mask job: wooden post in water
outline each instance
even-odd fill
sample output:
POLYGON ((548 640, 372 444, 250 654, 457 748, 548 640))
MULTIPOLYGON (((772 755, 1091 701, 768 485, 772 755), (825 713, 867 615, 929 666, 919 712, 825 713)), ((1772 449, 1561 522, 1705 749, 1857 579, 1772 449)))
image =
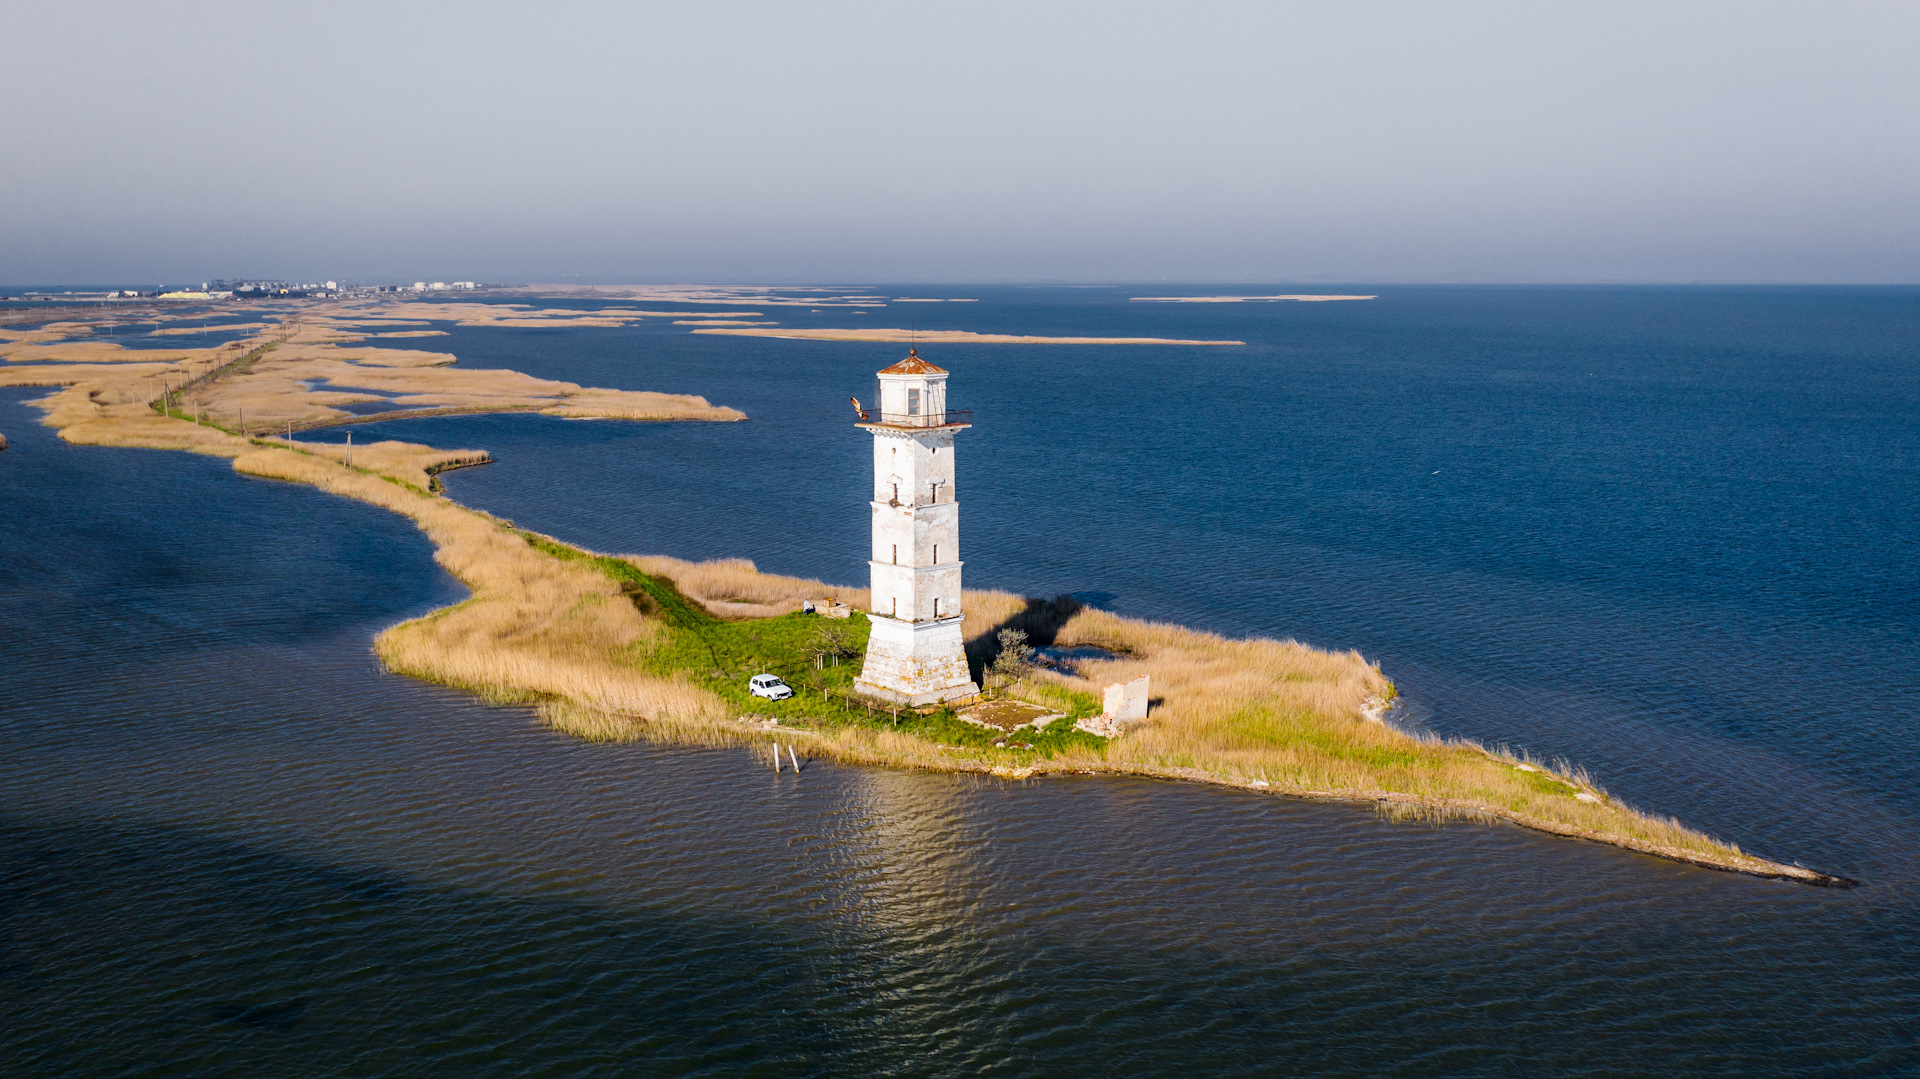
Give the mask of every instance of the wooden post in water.
POLYGON ((345 462, 347 467, 352 468, 352 444, 351 440, 352 436, 351 431, 348 431, 346 439, 345 462))
POLYGON ((789 757, 792 762, 796 776, 800 771, 800 765, 798 764, 797 757, 794 752, 794 747, 790 744, 788 748, 789 757))

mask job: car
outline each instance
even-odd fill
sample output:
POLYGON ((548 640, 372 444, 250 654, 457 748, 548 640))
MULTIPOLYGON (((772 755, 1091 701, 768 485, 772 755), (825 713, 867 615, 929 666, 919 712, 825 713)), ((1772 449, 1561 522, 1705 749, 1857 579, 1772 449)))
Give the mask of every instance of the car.
POLYGON ((771 674, 760 674, 749 679, 748 686, 752 695, 772 700, 784 700, 794 696, 794 690, 778 676, 771 674))

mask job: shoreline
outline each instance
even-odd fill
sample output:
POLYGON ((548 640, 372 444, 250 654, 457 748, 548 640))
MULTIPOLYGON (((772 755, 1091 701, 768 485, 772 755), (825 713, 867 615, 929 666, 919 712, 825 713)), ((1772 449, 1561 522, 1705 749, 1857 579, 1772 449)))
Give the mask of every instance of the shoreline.
MULTIPOLYGON (((701 595, 698 574, 715 574, 714 564, 614 558, 531 533, 436 493, 435 472, 487 461, 486 453, 383 441, 355 447, 351 466, 340 446, 254 437, 180 417, 176 390, 157 402, 140 396, 155 363, 91 363, 85 379, 63 372, 60 390, 36 403, 70 443, 188 450, 228 458, 242 475, 303 483, 407 516, 430 537, 437 561, 469 589, 468 599, 382 630, 374 648, 386 669, 504 701, 536 704, 550 726, 596 740, 654 739, 697 744, 763 742, 803 733, 820 752, 852 764, 988 774, 1016 780, 1053 774, 1112 774, 1207 783, 1312 800, 1402 806, 1471 818, 1499 819, 1548 834, 1582 839, 1707 868, 1823 886, 1850 886, 1856 881, 1762 858, 1616 801, 1582 775, 1550 771, 1467 742, 1417 738, 1365 716, 1367 703, 1392 694, 1391 682, 1355 653, 1329 653, 1288 641, 1236 639, 1086 610, 1059 615, 1059 643, 1105 646, 1118 658, 1093 664, 1090 678, 1047 675, 1030 688, 1064 697, 1088 697, 1092 679, 1152 672, 1166 699, 1155 722, 1108 742, 1056 739, 1044 757, 985 745, 968 746, 843 718, 823 729, 744 726, 722 654, 688 660, 687 647, 712 649, 729 624, 773 625, 781 606, 824 585, 733 566, 723 587, 750 597, 701 595), (717 603, 740 615, 767 615, 761 623, 730 622, 710 612, 717 603), (1478 789, 1513 803, 1459 795, 1478 789), (1345 773, 1352 785, 1313 780, 1345 773)), ((245 376, 292 336, 285 326, 259 334, 241 354, 206 355, 167 370, 188 388, 245 376)), ((1032 613, 1039 603, 1001 593, 968 592, 969 640, 1032 613)), ((585 401, 605 400, 612 418, 634 418, 633 393, 574 388, 585 401)), ((535 411, 536 407, 502 400, 496 405, 459 405, 460 412, 535 411)), ((391 412, 319 422, 316 426, 418 417, 391 412)), ((701 414, 645 418, 741 418, 701 401, 701 414)))
POLYGON ((1432 811, 1443 821, 1503 823, 1557 837, 1588 842, 1711 870, 1817 887, 1850 888, 1863 884, 1855 879, 1751 856, 1743 860, 1717 859, 1671 847, 1598 831, 1584 830, 1471 800, 1432 797, 1385 790, 1320 790, 1260 784, 1200 768, 1160 768, 1142 765, 1057 767, 1041 762, 1020 766, 954 759, 906 763, 845 752, 823 732, 805 728, 746 725, 752 717, 741 717, 739 729, 722 728, 702 733, 671 721, 647 723, 616 735, 589 720, 559 718, 545 708, 541 716, 555 731, 588 741, 644 741, 711 748, 780 742, 781 737, 805 739, 810 751, 844 766, 893 768, 980 775, 1020 781, 1070 775, 1132 777, 1217 786, 1259 795, 1377 807, 1405 807, 1432 811))
POLYGON ((999 344, 1107 345, 1216 346, 1243 346, 1245 341, 1157 338, 1044 336, 977 333, 969 331, 934 331, 886 328, 830 329, 795 329, 738 328, 710 326, 691 330, 692 334, 739 336, 795 340, 813 340, 874 343, 999 344))

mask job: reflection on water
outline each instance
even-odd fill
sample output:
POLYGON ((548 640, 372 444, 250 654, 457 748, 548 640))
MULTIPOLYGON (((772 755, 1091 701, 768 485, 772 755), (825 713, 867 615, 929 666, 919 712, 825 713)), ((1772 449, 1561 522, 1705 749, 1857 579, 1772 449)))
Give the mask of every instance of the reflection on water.
MULTIPOLYGON (((1907 803, 1856 798, 1818 824, 1874 868, 1868 888, 1833 892, 1719 874, 1500 826, 1392 823, 1366 810, 1149 781, 1080 777, 1031 782, 830 767, 776 775, 748 751, 582 745, 541 730, 529 714, 378 672, 367 645, 381 625, 459 597, 406 522, 308 489, 241 478, 216 459, 62 446, 7 394, 0 412, 0 651, 0 1066, 7 1074, 558 1073, 1178 1073, 1513 1074, 1560 1073, 1891 1074, 1920 1068, 1911 1034, 1920 999, 1907 803)), ((559 490, 584 442, 696 455, 705 433, 519 418, 441 422, 456 433, 540 432, 482 471, 496 494, 529 468, 559 490)), ((1830 760, 1754 735, 1728 767, 1747 774, 1838 783, 1830 760)), ((1797 796, 1749 784, 1726 799, 1756 810, 1750 826, 1806 841, 1797 796)), ((1608 714, 1606 696, 1578 683, 1526 694, 1568 729, 1608 714)), ((1480 676, 1458 670, 1429 684, 1414 663, 1394 671, 1430 696, 1480 676)), ((1725 779, 1681 765, 1696 806, 1712 806, 1725 779)), ((1643 718, 1662 746, 1683 735, 1643 718)))

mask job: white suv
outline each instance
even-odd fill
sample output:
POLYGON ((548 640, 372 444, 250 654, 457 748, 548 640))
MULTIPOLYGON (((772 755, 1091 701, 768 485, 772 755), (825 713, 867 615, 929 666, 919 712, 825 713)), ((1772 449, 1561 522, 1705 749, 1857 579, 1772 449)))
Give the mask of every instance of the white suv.
POLYGON ((772 700, 784 700, 794 696, 794 691, 778 676, 770 674, 762 674, 751 677, 748 683, 750 694, 772 700))

